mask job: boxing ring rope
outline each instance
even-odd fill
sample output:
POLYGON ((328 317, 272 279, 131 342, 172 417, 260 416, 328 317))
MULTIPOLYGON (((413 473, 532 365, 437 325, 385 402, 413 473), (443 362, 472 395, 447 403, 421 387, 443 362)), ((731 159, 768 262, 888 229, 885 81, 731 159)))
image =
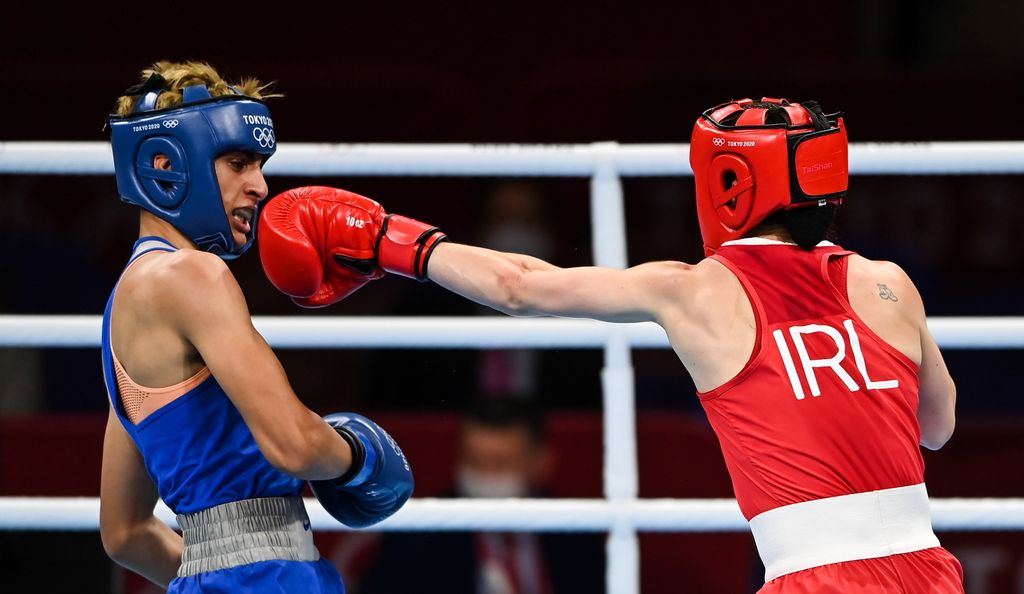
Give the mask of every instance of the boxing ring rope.
MULTIPOLYGON (((604 496, 601 500, 507 500, 503 501, 415 499, 379 528, 387 530, 608 530, 608 592, 631 594, 639 593, 639 530, 694 531, 731 531, 747 529, 734 500, 638 500, 634 393, 630 349, 668 347, 664 332, 652 324, 613 325, 578 320, 457 318, 256 318, 256 326, 277 348, 381 348, 385 347, 454 348, 604 348, 602 379, 605 447, 604 496)), ((266 175, 320 176, 505 176, 579 176, 591 179, 591 219, 595 265, 623 268, 627 262, 621 176, 690 176, 687 144, 634 145, 600 142, 580 145, 484 145, 284 144, 266 167, 266 175)), ((850 173, 857 175, 1024 174, 1024 142, 935 142, 894 144, 850 144, 850 173)), ((107 142, 0 142, 0 174, 105 175, 114 173, 107 142)), ((95 530, 98 525, 98 501, 93 498, 0 498, 0 529, 58 529, 95 530)), ((0 346, 39 347, 95 347, 98 343, 100 318, 93 316, 0 316, 0 346)), ((936 530, 993 529, 1024 530, 1024 499, 932 500, 936 530)), ((928 321, 940 344, 949 348, 1024 348, 1024 318, 932 318, 928 321)), ((319 529, 342 530, 313 499, 308 501, 312 520, 319 529)), ((170 511, 160 507, 161 518, 173 524, 170 511)))
MULTIPOLYGON (((618 144, 611 141, 587 144, 563 145, 383 144, 341 144, 283 143, 264 171, 268 175, 323 176, 349 175, 378 176, 411 175, 434 176, 593 176, 598 162, 608 163, 622 176, 676 176, 692 174, 688 162, 689 144, 618 144)), ((849 149, 850 174, 858 175, 895 175, 918 174, 940 175, 1024 173, 1024 142, 923 142, 919 143, 851 143, 849 149)), ((99 175, 114 174, 109 142, 40 142, 0 142, 0 174, 99 175)))
MULTIPOLYGON (((734 499, 641 499, 615 504, 604 499, 454 499, 414 498, 392 517, 375 526, 371 530, 398 531, 447 531, 470 530, 571 532, 607 532, 623 521, 644 532, 742 532, 749 529, 734 499)), ((91 531, 99 528, 99 499, 94 497, 0 497, 0 530, 52 530, 91 531)), ((940 531, 989 530, 1019 530, 1024 528, 1024 499, 971 499, 950 498, 931 500, 934 527, 940 531)), ((331 517, 314 497, 305 499, 312 526, 320 531, 351 531, 331 517)), ((156 516, 177 529, 174 513, 161 502, 156 509, 156 516)))
MULTIPOLYGON (((482 317, 329 317, 255 316, 252 322, 273 348, 426 348, 479 349, 506 348, 595 348, 603 346, 612 332, 619 331, 633 348, 669 348, 668 340, 661 327, 652 323, 614 324, 588 320, 543 318, 482 317)), ((102 317, 86 315, 0 315, 0 347, 45 347, 90 348, 99 346, 102 317)), ((1024 349, 1024 317, 930 317, 927 323, 940 347, 958 349, 1024 349)))

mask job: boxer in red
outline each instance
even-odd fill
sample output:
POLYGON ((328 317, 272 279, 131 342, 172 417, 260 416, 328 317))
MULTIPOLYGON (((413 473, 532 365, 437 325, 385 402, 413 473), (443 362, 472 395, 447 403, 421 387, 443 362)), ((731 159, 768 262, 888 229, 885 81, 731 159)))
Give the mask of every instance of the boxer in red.
POLYGON ((265 270, 276 286, 304 305, 326 306, 387 271, 428 279, 470 299, 512 315, 546 315, 590 318, 613 322, 655 321, 665 329, 672 347, 698 387, 698 395, 717 434, 742 512, 748 520, 765 567, 767 593, 963 593, 962 568, 933 535, 920 446, 938 450, 951 436, 954 426, 955 387, 928 327, 921 298, 908 276, 894 263, 869 260, 825 240, 848 186, 846 133, 842 116, 824 113, 816 103, 767 99, 732 101, 704 112, 694 127, 689 158, 695 175, 699 219, 707 258, 697 264, 655 261, 623 270, 589 267, 563 269, 535 258, 449 243, 437 228, 386 212, 372 200, 331 188, 299 188, 268 204, 261 225, 261 253, 265 270))

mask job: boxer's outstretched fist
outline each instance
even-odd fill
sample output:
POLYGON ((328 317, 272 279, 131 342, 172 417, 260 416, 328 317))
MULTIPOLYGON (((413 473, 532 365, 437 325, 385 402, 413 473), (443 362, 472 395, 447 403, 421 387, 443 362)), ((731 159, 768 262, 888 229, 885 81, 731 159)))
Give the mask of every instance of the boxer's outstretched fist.
POLYGON ((373 200, 344 190, 326 187, 299 187, 272 198, 262 209, 259 227, 259 252, 266 275, 274 286, 304 307, 323 307, 344 299, 370 281, 384 276, 376 257, 377 244, 386 215, 383 208, 373 200))
POLYGON ((376 201, 344 190, 326 187, 299 187, 273 198, 262 210, 259 232, 259 249, 265 272, 273 284, 300 305, 308 307, 322 307, 339 301, 364 285, 388 272, 422 280, 427 280, 427 264, 435 246, 446 239, 446 235, 437 228, 404 216, 387 214, 376 201))

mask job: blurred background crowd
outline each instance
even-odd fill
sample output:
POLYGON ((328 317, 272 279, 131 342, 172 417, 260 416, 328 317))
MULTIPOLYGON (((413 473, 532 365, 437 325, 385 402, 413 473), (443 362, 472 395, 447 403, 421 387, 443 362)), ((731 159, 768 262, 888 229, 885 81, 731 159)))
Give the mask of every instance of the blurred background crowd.
MULTIPOLYGON (((280 142, 581 143, 683 143, 701 110, 729 99, 758 95, 817 100, 828 110, 844 110, 851 143, 1024 140, 1024 119, 1016 116, 1024 80, 1024 5, 993 0, 931 0, 748 4, 568 2, 485 6, 454 0, 441 4, 312 4, 301 14, 287 7, 228 4, 146 7, 113 13, 84 4, 62 7, 58 16, 43 4, 26 4, 0 21, 0 140, 104 141, 103 118, 140 69, 158 59, 206 59, 231 79, 250 75, 274 81, 286 97, 271 103, 280 142)), ((355 409, 390 422, 417 472, 419 497, 482 494, 601 497, 600 352, 596 350, 295 350, 277 351, 297 392, 318 413, 355 409)), ((1024 175, 985 176, 854 176, 838 225, 838 243, 870 258, 895 260, 916 280, 930 316, 1023 315, 1024 257, 1017 234, 1024 226, 1024 175)), ((137 214, 118 200, 113 176, 0 174, 0 314, 99 314, 137 235, 137 214)), ((96 495, 102 430, 106 405, 97 349, 0 349, 0 495, 96 495)), ((567 266, 593 263, 586 178, 270 177, 271 195, 297 185, 335 185, 375 198, 388 209, 439 225, 455 240, 527 253, 567 266)), ((341 566, 353 592, 423 592, 387 582, 378 569, 426 550, 459 551, 452 565, 476 571, 450 577, 454 593, 597 592, 604 586, 601 535, 521 538, 362 534, 322 536, 321 549, 341 566), (512 557, 535 568, 532 577, 507 569, 512 557)), ((1024 398, 1015 372, 1023 357, 1017 350, 946 350, 946 359, 959 388, 959 430, 945 450, 925 455, 932 496, 1024 496, 1024 481, 1015 470, 1024 452, 1024 398)), ((724 466, 685 371, 669 350, 635 350, 642 497, 729 497, 724 466)), ((758 562, 747 534, 656 534, 642 537, 643 592, 748 592, 757 581, 758 562)), ((268 284, 255 251, 231 264, 255 315, 318 316, 494 315, 431 285, 396 277, 379 280, 327 311, 301 311, 268 284)), ((702 255, 691 177, 624 179, 629 263, 671 258, 695 263, 702 255)), ((75 571, 49 573, 40 592, 62 584, 100 584, 83 591, 146 591, 107 562, 95 533, 0 533, 0 553, 33 580, 40 562, 75 563, 75 571)), ((1024 539, 1018 534, 939 534, 964 563, 973 594, 1024 592, 1024 539)), ((423 556, 417 566, 428 572, 433 558, 423 556)))

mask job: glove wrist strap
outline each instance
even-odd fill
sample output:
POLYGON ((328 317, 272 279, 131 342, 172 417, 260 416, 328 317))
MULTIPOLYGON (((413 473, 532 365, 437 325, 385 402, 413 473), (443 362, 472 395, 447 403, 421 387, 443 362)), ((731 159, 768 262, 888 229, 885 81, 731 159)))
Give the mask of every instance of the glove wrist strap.
POLYGON ((333 481, 337 487, 347 487, 358 486, 366 481, 376 465, 377 454, 372 447, 362 435, 344 427, 334 427, 335 431, 348 443, 352 453, 352 463, 349 469, 342 475, 333 481))
POLYGON ((431 255, 437 244, 447 240, 447 236, 438 228, 404 216, 391 214, 385 217, 377 243, 378 264, 384 271, 402 275, 422 282, 427 280, 427 266, 431 255))
POLYGON ((429 280, 428 273, 428 263, 434 249, 441 243, 448 241, 448 236, 439 230, 432 237, 431 241, 425 245, 425 249, 421 251, 422 257, 418 258, 418 264, 419 268, 417 272, 418 275, 417 280, 423 282, 429 280))

